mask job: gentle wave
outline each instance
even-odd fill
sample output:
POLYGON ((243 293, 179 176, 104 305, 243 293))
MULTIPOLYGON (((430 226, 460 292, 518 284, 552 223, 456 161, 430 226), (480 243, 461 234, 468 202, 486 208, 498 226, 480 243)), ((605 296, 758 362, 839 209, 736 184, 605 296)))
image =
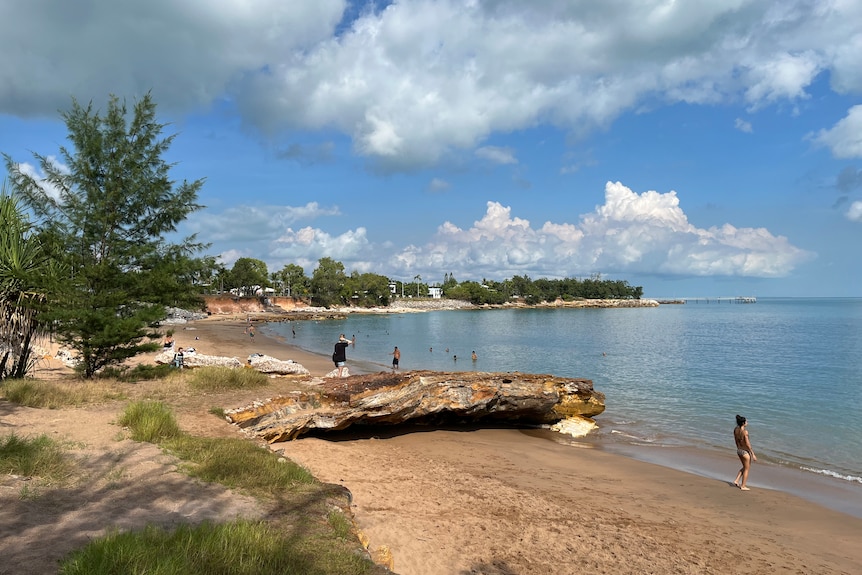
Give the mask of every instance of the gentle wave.
POLYGON ((620 435, 625 438, 635 441, 640 442, 651 444, 655 442, 655 440, 637 436, 622 431, 616 430, 611 430, 610 433, 620 435))
POLYGON ((818 469, 806 467, 802 466, 804 467, 800 467, 801 470, 808 471, 816 474, 823 475, 843 480, 862 484, 862 477, 855 476, 851 475, 844 475, 830 470, 822 469, 818 469))

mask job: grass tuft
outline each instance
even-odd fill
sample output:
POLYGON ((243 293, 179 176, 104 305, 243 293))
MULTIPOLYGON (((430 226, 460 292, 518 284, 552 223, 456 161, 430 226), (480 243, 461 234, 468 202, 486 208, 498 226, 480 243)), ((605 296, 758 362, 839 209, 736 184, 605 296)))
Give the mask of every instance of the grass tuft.
POLYGON ((165 448, 178 457, 192 463, 185 471, 191 475, 209 482, 216 482, 231 488, 239 488, 256 495, 269 497, 300 486, 314 483, 315 479, 307 470, 294 462, 277 456, 269 450, 242 439, 221 439, 203 438, 184 435, 163 444, 165 448))
POLYGON ((46 483, 56 483, 67 479, 71 473, 71 465, 59 445, 44 434, 34 438, 24 438, 12 434, 0 439, 0 473, 5 473, 30 477, 39 477, 46 483))
POLYGON ((335 536, 346 540, 353 536, 353 526, 350 520, 339 510, 333 510, 328 515, 327 519, 334 532, 335 536))
POLYGON ((153 401, 137 401, 129 404, 118 420, 119 424, 130 429, 134 440, 145 442, 156 443, 175 438, 182 435, 179 426, 171 410, 162 403, 153 401))

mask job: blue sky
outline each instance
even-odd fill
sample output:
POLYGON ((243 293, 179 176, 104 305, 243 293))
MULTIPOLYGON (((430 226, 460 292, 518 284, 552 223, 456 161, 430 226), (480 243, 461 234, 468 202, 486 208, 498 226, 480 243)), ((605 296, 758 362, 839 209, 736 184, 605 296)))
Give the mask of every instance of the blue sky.
POLYGON ((643 286, 646 296, 862 296, 862 4, 856 0, 607 1, 411 0, 372 3, 329 0, 44 1, 0 4, 0 151, 35 171, 32 152, 55 156, 67 135, 59 114, 73 98, 103 107, 109 93, 132 101, 151 90, 161 118, 177 136, 168 156, 176 180, 207 178, 199 200, 207 206, 182 225, 182 234, 196 233, 228 267, 239 257, 261 258, 273 272, 292 262, 303 266, 309 276, 322 256, 343 262, 347 271, 373 272, 408 281, 441 282, 447 272, 462 280, 601 275, 643 286))

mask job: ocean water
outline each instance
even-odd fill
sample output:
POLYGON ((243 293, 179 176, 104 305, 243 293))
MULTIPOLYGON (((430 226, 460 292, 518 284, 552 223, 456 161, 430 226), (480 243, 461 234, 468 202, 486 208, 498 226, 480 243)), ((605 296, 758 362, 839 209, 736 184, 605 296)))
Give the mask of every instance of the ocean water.
MULTIPOLYGON (((851 497, 862 510, 862 298, 759 298, 756 303, 693 303, 629 309, 552 309, 444 311, 380 315, 351 314, 347 319, 269 324, 265 330, 295 346, 329 356, 339 333, 356 336, 356 344, 348 349, 348 366, 366 372, 390 368, 394 345, 401 349, 401 369, 543 373, 592 379, 595 389, 606 394, 606 411, 597 418, 600 430, 584 441, 685 469, 683 454, 696 453, 726 457, 730 454, 731 477, 735 474, 732 432, 735 414, 745 415, 758 462, 794 474, 807 481, 815 477, 840 488, 838 499, 851 497)), ((752 486, 760 472, 752 471, 752 486)))

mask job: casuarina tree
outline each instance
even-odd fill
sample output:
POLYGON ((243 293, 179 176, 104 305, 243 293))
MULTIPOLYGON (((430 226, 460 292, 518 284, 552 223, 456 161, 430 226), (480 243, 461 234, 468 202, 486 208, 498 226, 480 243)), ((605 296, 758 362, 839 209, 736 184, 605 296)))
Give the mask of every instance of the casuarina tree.
POLYGON ((62 343, 78 352, 82 374, 89 379, 102 367, 119 364, 132 356, 157 349, 158 323, 166 317, 166 305, 200 306, 198 293, 187 270, 195 267, 194 254, 203 248, 192 236, 172 243, 167 238, 190 213, 201 208, 196 199, 204 180, 176 182, 169 177, 172 166, 163 159, 175 136, 161 136, 165 125, 156 121, 156 104, 148 93, 128 111, 125 102, 111 95, 103 116, 90 104, 85 107, 74 101, 64 117, 71 146, 61 147, 59 158, 35 154, 42 176, 5 157, 12 187, 35 215, 46 243, 56 247, 52 255, 68 272, 64 278, 49 285, 46 307, 41 316, 62 343))

